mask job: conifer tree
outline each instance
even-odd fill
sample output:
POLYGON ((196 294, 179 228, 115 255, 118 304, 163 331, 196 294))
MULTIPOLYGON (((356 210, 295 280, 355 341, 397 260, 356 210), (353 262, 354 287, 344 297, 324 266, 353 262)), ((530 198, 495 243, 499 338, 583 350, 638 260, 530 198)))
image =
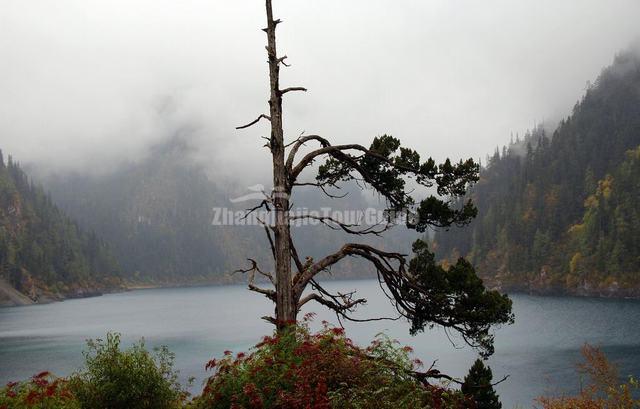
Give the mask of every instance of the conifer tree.
POLYGON ((355 293, 329 292, 318 280, 318 275, 348 258, 355 258, 368 262, 400 316, 411 322, 412 334, 437 325, 457 331, 468 344, 478 348, 483 355, 493 354, 493 336, 489 331, 494 324, 512 323, 511 301, 507 296, 486 289, 470 263, 461 258, 447 271, 437 264, 425 241, 417 240, 413 246, 414 258, 410 260, 404 254, 357 242, 345 243, 333 253, 317 260, 305 256, 304 249, 298 249, 291 231, 292 222, 308 220, 353 236, 382 235, 399 220, 409 228, 421 233, 432 227, 466 226, 478 212, 469 199, 457 207, 457 201, 478 178, 479 166, 471 159, 438 164, 431 158, 425 158, 416 151, 402 145, 399 139, 389 135, 376 136, 368 146, 357 144, 332 144, 329 138, 314 134, 304 134, 293 140, 285 140, 283 100, 294 92, 307 92, 306 87, 280 87, 280 69, 287 66, 287 56, 279 54, 276 44, 276 30, 282 20, 274 18, 272 0, 265 0, 267 20, 266 32, 269 75, 269 113, 261 114, 253 121, 236 129, 245 129, 264 121, 270 124, 270 136, 265 146, 272 156, 273 190, 246 215, 262 208, 274 214, 272 226, 263 222, 273 260, 272 269, 261 267, 251 258, 249 268, 238 271, 249 273, 249 289, 265 296, 275 303, 275 315, 264 319, 275 324, 280 332, 295 322, 302 306, 315 302, 335 312, 339 319, 362 320, 351 316, 357 307, 366 303, 366 299, 356 297, 355 293), (291 215, 292 194, 298 189, 316 188, 334 200, 340 197, 328 192, 351 181, 372 190, 385 200, 387 218, 374 225, 350 224, 333 217, 321 217, 309 214, 291 215), (435 193, 417 200, 413 197, 409 179, 424 188, 434 188, 435 193), (267 278, 274 288, 258 287, 253 281, 256 274, 267 278), (311 170, 315 171, 315 179, 305 178, 311 170))
POLYGON ((477 359, 470 369, 468 374, 465 378, 461 390, 464 395, 473 400, 476 409, 501 409, 502 405, 497 394, 494 389, 492 383, 493 374, 490 367, 486 367, 481 359, 477 359))

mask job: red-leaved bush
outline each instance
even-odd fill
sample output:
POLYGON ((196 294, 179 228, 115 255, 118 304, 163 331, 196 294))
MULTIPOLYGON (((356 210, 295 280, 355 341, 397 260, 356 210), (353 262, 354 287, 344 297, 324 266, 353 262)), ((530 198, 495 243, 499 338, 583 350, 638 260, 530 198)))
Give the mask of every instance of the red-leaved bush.
POLYGON ((9 383, 2 389, 0 389, 0 409, 17 409, 28 408, 51 409, 79 409, 81 406, 72 393, 69 388, 68 381, 62 378, 58 378, 47 372, 41 372, 25 382, 13 382, 9 383))
POLYGON ((382 409, 411 408, 471 408, 461 393, 441 386, 424 385, 415 379, 415 372, 422 364, 419 360, 411 358, 412 348, 399 346, 397 342, 380 335, 366 349, 355 345, 345 334, 343 329, 331 327, 326 322, 318 333, 312 333, 308 326, 311 317, 307 316, 301 325, 291 325, 290 330, 281 335, 267 336, 248 353, 226 351, 219 360, 211 360, 206 365, 206 369, 214 372, 207 382, 201 395, 190 401, 177 382, 177 372, 172 369, 173 357, 166 349, 160 349, 157 356, 150 354, 141 341, 125 351, 121 349, 119 334, 109 334, 105 340, 89 341, 89 350, 85 352, 86 368, 66 379, 54 377, 46 371, 24 382, 9 384, 0 390, 0 409, 158 409, 163 408, 216 409, 257 409, 278 408, 282 409, 377 408, 382 409))
POLYGON ((306 317, 302 325, 294 326, 286 334, 265 337, 248 355, 241 353, 233 356, 228 350, 220 360, 211 360, 206 369, 215 370, 215 374, 208 380, 202 395, 194 401, 194 406, 199 409, 220 408, 248 409, 267 408, 299 409, 358 408, 465 408, 463 397, 457 392, 440 387, 422 385, 410 375, 421 363, 410 358, 411 348, 400 348, 396 342, 382 336, 377 337, 371 345, 366 348, 359 347, 346 337, 343 329, 331 327, 326 323, 318 333, 311 333, 307 325, 310 317, 306 317))

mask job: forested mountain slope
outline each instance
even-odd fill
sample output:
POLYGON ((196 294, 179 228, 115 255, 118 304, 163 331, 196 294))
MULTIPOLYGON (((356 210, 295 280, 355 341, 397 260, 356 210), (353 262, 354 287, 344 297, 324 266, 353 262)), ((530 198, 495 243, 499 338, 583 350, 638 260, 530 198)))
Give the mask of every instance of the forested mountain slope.
POLYGON ((627 52, 619 55, 588 90, 571 115, 560 123, 554 133, 548 135, 542 127, 529 133, 523 141, 517 141, 495 153, 481 173, 481 179, 470 193, 478 207, 479 214, 476 220, 466 228, 436 233, 433 243, 440 257, 450 260, 459 256, 468 257, 488 281, 506 289, 517 289, 535 292, 626 296, 640 296, 640 60, 636 53, 627 52))
POLYGON ((52 203, 51 199, 40 186, 33 184, 17 163, 9 157, 6 164, 0 151, 0 305, 29 302, 21 294, 34 301, 91 295, 120 285, 118 264, 105 244, 93 234, 83 231, 52 203))
POLYGON ((127 164, 106 175, 96 176, 79 173, 72 175, 66 174, 48 178, 46 183, 56 203, 75 217, 83 227, 96 231, 111 244, 128 279, 145 283, 157 281, 163 283, 209 280, 213 277, 222 279, 222 275, 233 263, 227 261, 223 254, 236 261, 236 266, 245 264, 238 247, 251 247, 250 240, 241 241, 232 236, 234 232, 224 228, 216 229, 212 228, 213 207, 221 204, 214 185, 210 183, 202 170, 188 161, 188 146, 179 138, 153 148, 148 156, 136 163, 127 164))

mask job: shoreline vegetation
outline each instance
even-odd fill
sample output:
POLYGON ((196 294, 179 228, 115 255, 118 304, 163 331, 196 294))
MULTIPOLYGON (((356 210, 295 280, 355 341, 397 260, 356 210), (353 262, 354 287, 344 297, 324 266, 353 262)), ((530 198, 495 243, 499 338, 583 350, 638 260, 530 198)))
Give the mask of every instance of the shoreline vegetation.
MULTIPOLYGON (((110 333, 103 339, 88 340, 84 354, 85 366, 68 377, 60 378, 45 370, 24 381, 12 382, 0 389, 0 409, 45 408, 86 409, 176 409, 253 408, 314 409, 374 407, 381 408, 423 408, 430 407, 464 409, 479 407, 473 402, 487 397, 473 392, 475 387, 493 391, 490 369, 479 362, 473 374, 464 379, 466 394, 444 382, 429 384, 420 380, 417 375, 432 369, 413 356, 413 350, 383 336, 378 336, 366 347, 357 346, 346 335, 343 329, 323 323, 323 329, 313 334, 307 327, 314 315, 307 315, 302 322, 283 333, 267 335, 249 351, 228 351, 202 364, 210 374, 199 394, 193 396, 187 391, 194 380, 188 379, 185 385, 179 383, 179 372, 173 368, 175 355, 163 346, 150 351, 142 339, 127 349, 122 348, 119 333, 110 333)), ((498 396, 491 392, 488 396, 493 402, 498 402, 498 396)))
MULTIPOLYGON (((359 346, 350 339, 342 328, 330 326, 326 321, 318 332, 311 332, 309 326, 314 314, 307 314, 300 324, 283 333, 264 336, 261 341, 248 351, 227 351, 203 364, 210 375, 199 393, 192 395, 189 391, 194 381, 189 377, 184 385, 177 380, 183 378, 174 367, 175 356, 166 346, 148 350, 143 339, 126 349, 122 348, 119 333, 110 333, 103 339, 88 340, 84 353, 85 366, 67 377, 58 377, 46 370, 26 380, 8 383, 0 388, 0 409, 46 408, 67 409, 172 409, 273 408, 283 409, 380 408, 503 409, 494 386, 508 378, 495 381, 491 369, 480 359, 476 360, 463 379, 433 376, 440 373, 434 364, 428 365, 414 355, 413 349, 383 335, 377 335, 368 346, 359 346)), ((557 396, 539 396, 530 405, 544 409, 591 409, 609 407, 624 409, 637 408, 640 403, 637 397, 640 387, 637 380, 619 373, 618 368, 597 348, 585 344, 582 349, 583 361, 577 365, 577 374, 583 381, 579 392, 557 396)))
MULTIPOLYGON (((42 305, 76 299, 98 297, 102 295, 132 291, 168 288, 186 288, 234 285, 241 285, 246 284, 239 280, 233 280, 230 276, 225 280, 209 280, 186 282, 149 282, 123 283, 119 286, 111 288, 83 288, 77 292, 65 294, 45 295, 34 300, 14 288, 8 283, 0 278, 0 308, 15 307, 31 305, 42 305)), ((526 284, 497 286, 488 285, 489 288, 509 294, 521 294, 544 297, 567 297, 613 299, 640 300, 640 288, 623 289, 601 288, 596 286, 592 287, 586 286, 578 290, 568 289, 556 286, 544 287, 537 287, 526 284)), ((373 279, 364 277, 350 278, 338 277, 340 278, 324 278, 333 281, 343 281, 366 280, 373 279)))

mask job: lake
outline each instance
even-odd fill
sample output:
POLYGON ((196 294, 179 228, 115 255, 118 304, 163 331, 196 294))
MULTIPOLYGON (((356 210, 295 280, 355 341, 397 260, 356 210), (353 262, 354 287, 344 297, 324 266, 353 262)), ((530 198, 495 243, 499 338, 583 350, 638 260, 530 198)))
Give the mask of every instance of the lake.
MULTIPOLYGON (((119 331, 128 344, 144 336, 148 346, 167 345, 176 355, 176 365, 183 377, 196 376, 194 391, 198 391, 205 376, 204 365, 211 358, 221 356, 224 350, 243 351, 256 343, 262 335, 270 333, 272 327, 258 318, 272 313, 272 304, 263 297, 249 291, 243 286, 221 286, 215 287, 179 288, 139 290, 93 298, 71 300, 59 303, 0 309, 0 383, 26 378, 42 370, 49 370, 59 375, 68 375, 81 365, 85 339, 103 337, 109 331, 119 331)), ((580 298, 541 297, 522 295, 512 295, 517 324, 496 329, 496 353, 488 362, 497 380, 508 374, 509 379, 496 387, 506 408, 517 406, 532 407, 534 398, 542 394, 557 394, 573 392, 579 388, 575 367, 580 360, 580 347, 585 343, 601 346, 612 360, 620 364, 622 374, 640 376, 640 301, 580 298)), ((437 369, 457 377, 463 377, 476 357, 476 353, 453 336, 453 345, 443 331, 436 329, 412 338, 408 333, 408 323, 400 321, 380 321, 365 323, 346 323, 347 333, 360 344, 368 344, 377 333, 383 332, 414 348, 416 356, 428 364, 437 358, 437 369)), ((327 289, 355 289, 370 302, 359 310, 359 317, 390 314, 393 310, 374 280, 326 282, 327 289)), ((317 324, 324 319, 335 323, 335 317, 318 306, 309 304, 305 310, 318 312, 317 324)))

